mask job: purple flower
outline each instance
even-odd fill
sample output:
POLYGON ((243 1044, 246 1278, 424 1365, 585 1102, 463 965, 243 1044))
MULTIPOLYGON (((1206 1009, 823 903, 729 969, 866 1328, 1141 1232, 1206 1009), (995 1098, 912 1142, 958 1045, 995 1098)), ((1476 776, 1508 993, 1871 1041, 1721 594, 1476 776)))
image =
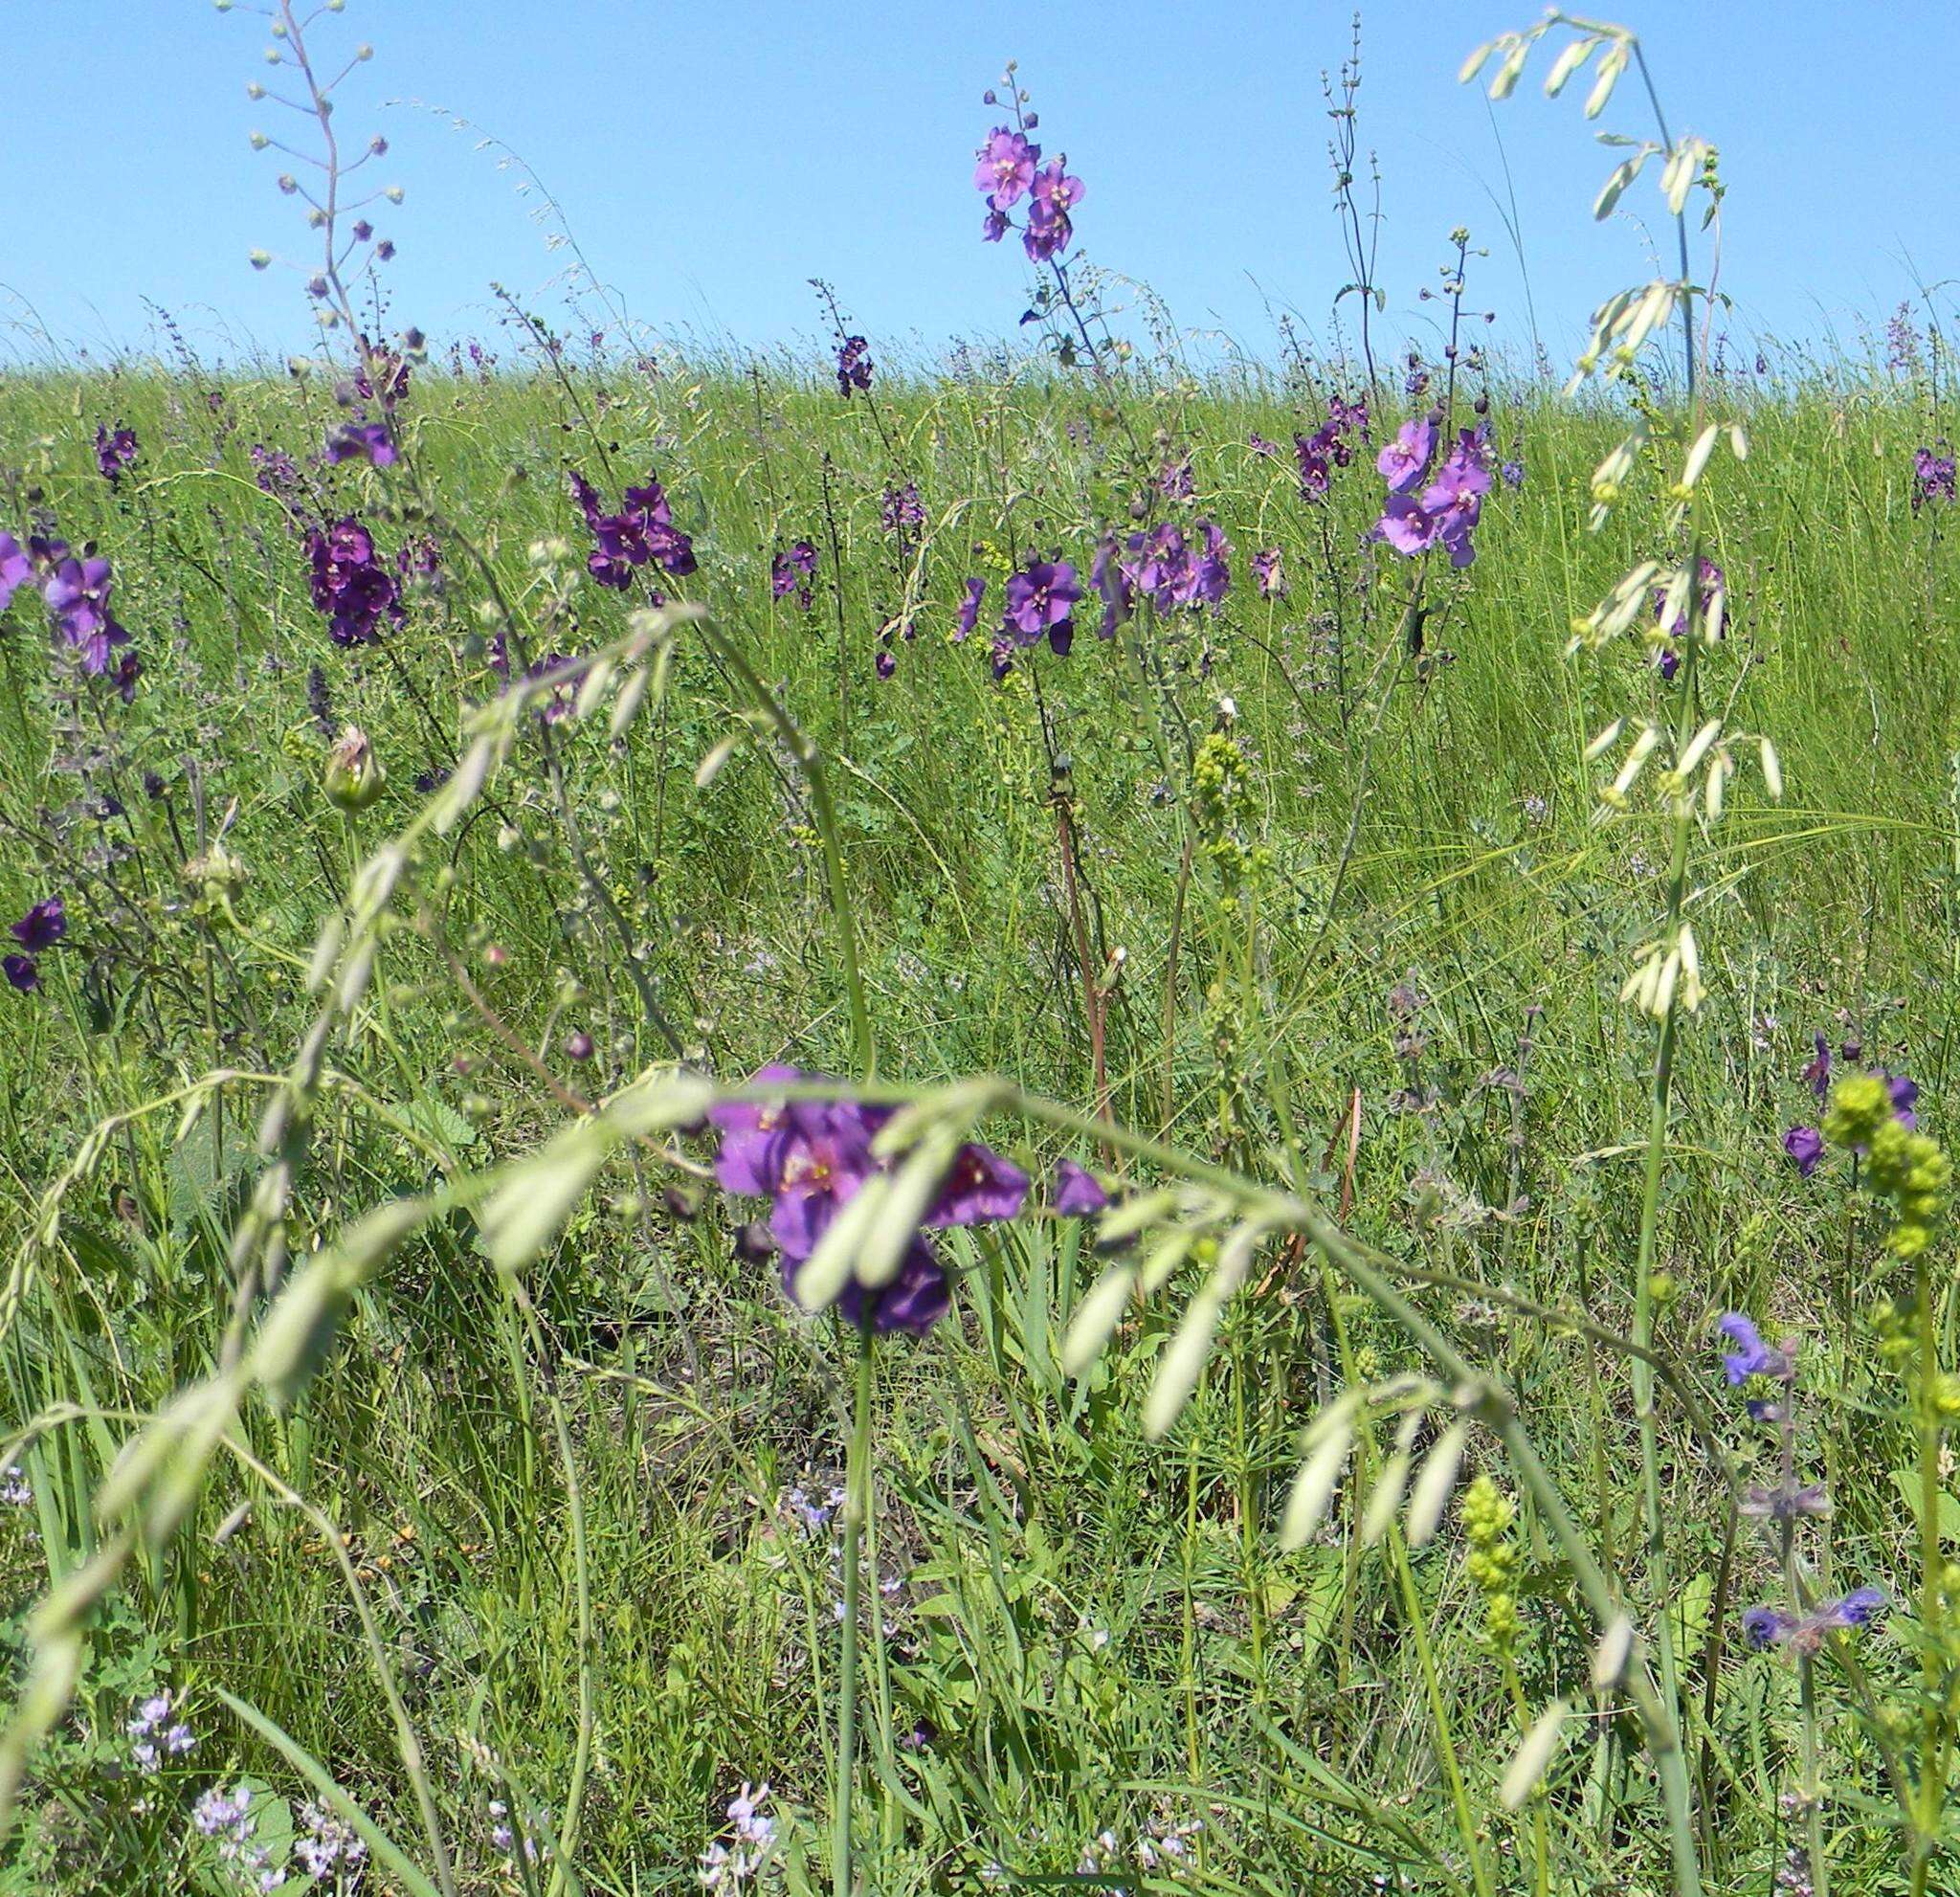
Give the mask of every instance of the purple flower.
POLYGON ((56 895, 42 900, 31 906, 21 920, 11 926, 10 932, 25 951, 35 954, 45 951, 66 934, 64 900, 56 895))
POLYGON ((0 968, 10 985, 19 993, 30 993, 37 990, 40 984, 37 967, 33 959, 24 954, 10 953, 0 958, 0 968))
POLYGON ((658 479, 650 474, 645 483, 626 487, 620 513, 603 514, 598 494, 575 469, 568 473, 574 496, 597 545, 588 556, 588 570, 603 585, 622 591, 630 584, 634 569, 652 564, 679 576, 694 572, 697 563, 690 536, 673 525, 671 508, 658 479))
POLYGON ((275 495, 289 492, 299 483, 299 468, 292 457, 282 450, 262 444, 254 444, 249 451, 249 457, 255 468, 255 483, 264 492, 275 495))
POLYGON ((1258 591, 1262 598, 1285 598, 1288 591, 1281 565, 1281 548, 1272 547, 1255 551, 1251 561, 1258 591))
POLYGON ((980 578, 969 578, 965 583, 965 596, 958 612, 953 637, 955 641, 964 641, 973 631, 977 623, 979 612, 986 589, 984 580, 980 578))
POLYGON ((1086 1216, 1102 1212, 1109 1202, 1107 1194, 1094 1175, 1076 1162, 1065 1157, 1057 1164, 1053 1194, 1053 1210, 1059 1216, 1086 1216))
POLYGON ((1956 496, 1956 462, 1954 457, 1936 454, 1932 448, 1922 447, 1916 451, 1914 461, 1914 481, 1911 496, 1912 510, 1916 513, 1925 505, 1937 502, 1951 502, 1956 496))
POLYGON ((1823 1102, 1828 1094, 1832 1063, 1829 1046, 1825 1038, 1820 1032, 1814 1035, 1815 1058, 1803 1070, 1802 1078, 1812 1088, 1819 1102, 1823 1102))
POLYGON ((1419 416, 1403 423, 1392 439, 1383 447, 1377 458, 1377 469, 1387 483, 1391 494, 1412 493, 1427 477, 1435 452, 1437 433, 1434 422, 1419 416))
POLYGON ((0 530, 0 611, 4 611, 17 590, 32 577, 33 564, 28 554, 11 533, 0 530))
POLYGON ((1724 1369, 1730 1386, 1739 1386, 1754 1375, 1761 1375, 1787 1382, 1793 1376, 1793 1363, 1786 1351, 1765 1345, 1752 1321, 1745 1314, 1730 1311, 1722 1317, 1717 1328, 1738 1349, 1724 1354, 1724 1369))
POLYGON ((1054 651, 1065 656, 1073 633, 1072 609, 1081 596, 1075 568, 1068 563, 1031 559, 1027 567, 1009 578, 1006 589, 1006 608, 1003 629, 1012 628, 1019 645, 1035 643, 1046 632, 1054 651))
POLYGON ((788 549, 778 550, 771 563, 771 595, 781 599, 793 591, 802 610, 809 612, 813 604, 813 581, 817 564, 817 555, 813 545, 808 539, 795 541, 788 549))
POLYGON ((1295 454, 1302 496, 1309 501, 1325 497, 1330 487, 1330 462, 1324 437, 1318 433, 1311 437, 1295 435, 1295 454))
MULTIPOLYGON (((794 1298, 799 1268, 811 1258, 837 1212, 885 1163, 872 1151, 872 1141, 890 1111, 851 1101, 795 1101, 780 1099, 719 1104, 708 1116, 722 1134, 714 1170, 724 1191, 770 1198, 768 1234, 783 1255, 784 1286, 794 1298)), ((946 1269, 925 1239, 915 1236, 894 1281, 878 1288, 847 1283, 836 1305, 845 1321, 858 1323, 868 1311, 876 1328, 924 1331, 950 1308, 946 1269)), ((961 1147, 924 1222, 928 1226, 969 1225, 1018 1216, 1030 1186, 1026 1173, 981 1145, 961 1147)), ((759 1088, 809 1079, 791 1067, 773 1065, 759 1071, 751 1084, 759 1088)))
POLYGON ((83 670, 91 676, 100 676, 108 669, 110 651, 127 642, 129 636, 113 615, 108 600, 113 582, 109 561, 99 556, 78 559, 70 556, 56 558, 42 584, 43 600, 62 636, 81 654, 83 670))
POLYGON ((888 681, 895 675, 897 663, 895 654, 887 647, 877 654, 874 664, 875 675, 882 681, 888 681))
POLYGON ((1522 460, 1514 456, 1502 463, 1500 470, 1500 477, 1505 486, 1514 490, 1521 489, 1525 480, 1525 468, 1522 460))
POLYGON ((1745 1634, 1751 1645, 1760 1650, 1778 1644, 1797 1653, 1814 1654, 1819 1650, 1829 1633, 1852 1631, 1869 1624, 1874 1616, 1889 1604, 1883 1589, 1867 1585, 1838 1599, 1822 1603, 1801 1618, 1761 1604, 1746 1610, 1742 1618, 1745 1634))
POLYGON ((988 197, 990 205, 997 213, 1009 210, 1034 184, 1041 147, 1031 144, 1021 132, 1002 125, 993 129, 985 144, 977 149, 974 187, 988 197))
MULTIPOLYGON (((1066 174, 1063 160, 1056 159, 1043 167, 1033 183, 1033 192, 1023 242, 1028 256, 1035 261, 1044 261, 1065 249, 1073 237, 1071 209, 1082 198, 1085 189, 1079 178, 1066 174)), ((995 207, 1005 209, 1004 201, 996 194, 995 207)))
POLYGON ((384 422, 354 422, 343 425, 329 436, 325 448, 326 461, 336 465, 350 459, 365 458, 377 468, 392 465, 400 457, 384 422))
POLYGON ((135 431, 122 424, 119 418, 113 432, 104 425, 98 424, 95 438, 95 454, 100 472, 113 488, 119 484, 122 474, 135 465, 140 451, 135 431))
POLYGON ((1787 1154, 1795 1164, 1800 1175, 1807 1178, 1814 1172, 1820 1160, 1824 1143, 1818 1128, 1799 1125, 1789 1128, 1783 1136, 1782 1144, 1787 1154))
POLYGON ((1887 1074, 1885 1080, 1893 1109, 1894 1118, 1906 1128, 1913 1129, 1917 1127, 1915 1105, 1919 1091, 1917 1083, 1906 1077, 1887 1074))
POLYGON ((924 516, 916 484, 909 480, 902 486, 887 486, 883 491, 880 502, 880 523, 886 532, 898 534, 902 542, 910 529, 924 526, 924 516))
POLYGON ((1400 554, 1412 556, 1425 552, 1436 543, 1438 525, 1415 497, 1404 494, 1394 494, 1388 497, 1384 509, 1373 529, 1374 534, 1400 554))
POLYGON ((1023 1208, 1030 1185, 1028 1173, 982 1145, 969 1143, 961 1147, 924 1222, 930 1227, 963 1226, 1016 1217, 1023 1208))
POLYGON ((399 628, 407 615, 395 579, 378 558, 372 534, 350 515, 323 531, 313 527, 308 534, 311 594, 316 608, 327 616, 329 635, 336 644, 349 647, 378 640, 383 618, 399 628))
POLYGON ((983 240, 989 242, 999 242, 1011 227, 1007 215, 998 210, 989 209, 983 219, 983 240))
POLYGON ((1103 601, 1103 611, 1098 628, 1098 637, 1111 639, 1119 627, 1130 618, 1133 608, 1130 579, 1125 563, 1120 559, 1115 538, 1105 535, 1099 544, 1090 571, 1091 590, 1103 601))
POLYGON ((840 396, 848 401, 854 390, 868 393, 871 388, 874 364, 868 353, 868 340, 860 335, 850 335, 838 346, 836 358, 836 377, 840 396))
MULTIPOLYGON (((1726 583, 1724 569, 1704 555, 1699 564, 1699 607, 1704 624, 1712 611, 1716 595, 1724 590, 1726 583)), ((1665 630, 1667 636, 1676 639, 1685 638, 1688 631, 1687 614, 1684 607, 1665 630)), ((1654 598, 1657 619, 1665 612, 1667 594, 1665 589, 1655 589, 1654 598)), ((1673 675, 1671 671, 1663 674, 1670 680, 1673 675)))

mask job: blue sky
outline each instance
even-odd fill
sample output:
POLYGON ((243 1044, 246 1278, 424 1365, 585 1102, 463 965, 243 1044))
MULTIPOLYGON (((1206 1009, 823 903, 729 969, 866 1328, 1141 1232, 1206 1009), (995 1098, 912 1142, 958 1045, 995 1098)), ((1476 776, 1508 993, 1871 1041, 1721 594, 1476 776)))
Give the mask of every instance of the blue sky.
MULTIPOLYGON (((393 146, 376 182, 400 182, 409 199, 376 220, 397 240, 393 315, 437 337, 495 333, 494 279, 558 318, 560 267, 509 172, 423 102, 458 111, 521 152, 561 202, 587 255, 642 323, 752 345, 811 340, 820 328, 808 277, 832 279, 857 324, 889 353, 1009 333, 1024 303, 1019 257, 979 242, 970 151, 993 119, 979 95, 1016 56, 1051 150, 1063 149, 1089 188, 1077 226, 1090 257, 1154 287, 1184 329, 1270 356, 1281 307, 1319 336, 1347 270, 1329 203, 1320 74, 1347 53, 1348 5, 1191 7, 1182 0, 819 6, 786 0, 354 0, 316 29, 316 46, 374 43, 343 97, 345 131, 385 130, 393 146)), ((83 55, 74 8, 14 0, 0 74, 0 141, 10 209, 0 271, 0 361, 21 348, 23 303, 67 346, 143 346, 156 334, 145 299, 172 310, 202 350, 303 347, 309 334, 297 274, 248 269, 253 247, 303 254, 311 235, 273 184, 282 161, 248 149, 248 131, 298 123, 244 93, 264 67, 265 21, 192 0, 92 0, 83 55), (86 91, 64 79, 86 57, 86 91)), ((1929 148, 1950 118, 1960 8, 1644 0, 1624 16, 1642 33, 1672 121, 1719 143, 1729 190, 1724 271, 1736 336, 1844 337, 1960 260, 1960 194, 1929 148)), ((1533 78, 1497 108, 1454 77, 1471 45, 1536 16, 1528 0, 1393 1, 1367 13, 1361 128, 1384 170, 1381 276, 1392 335, 1422 334, 1434 309, 1418 302, 1459 222, 1488 250, 1470 291, 1513 346, 1527 339, 1524 275, 1497 210, 1508 168, 1538 321, 1561 361, 1593 302, 1645 270, 1646 231, 1629 215, 1594 228, 1589 207, 1609 164, 1572 92, 1547 101, 1533 78)), ((1600 126, 1646 133, 1639 95, 1624 82, 1600 126)), ((1659 196, 1643 183, 1627 202, 1650 218, 1659 196)))

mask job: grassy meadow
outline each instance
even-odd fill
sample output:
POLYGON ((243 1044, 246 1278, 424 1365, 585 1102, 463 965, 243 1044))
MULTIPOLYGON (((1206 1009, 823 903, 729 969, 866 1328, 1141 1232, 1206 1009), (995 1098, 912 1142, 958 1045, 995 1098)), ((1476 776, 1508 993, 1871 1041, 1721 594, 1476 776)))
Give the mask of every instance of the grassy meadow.
POLYGON ((0 1656, 9 1685, 0 1892, 903 1890, 1912 1892, 1955 1888, 1956 1569, 1953 1239, 1936 1222, 1960 986, 1960 673, 1947 506, 1914 464, 1938 433, 1936 333, 1894 360, 1757 371, 1704 348, 1692 407, 1660 364, 1579 392, 1481 363, 1280 359, 1266 371, 971 353, 840 391, 827 364, 711 362, 549 338, 540 324, 499 345, 242 375, 175 359, 0 375, 0 516, 22 565, 0 632, 0 905, 22 952, 0 997, 0 1656), (881 1221, 816 1250, 868 1321, 798 1307, 727 1154, 784 1111, 771 1062, 899 1112, 876 1147, 881 1221), (1391 548, 1376 453, 1430 407, 1517 473, 1486 483, 1471 565, 1391 548), (1229 541, 1230 590, 1098 629, 1095 549, 1167 524, 1229 541), (978 1139, 1027 1175, 1015 1211, 959 1224, 902 1202, 908 1165, 978 1139), (592 523, 653 472, 694 556, 597 583, 592 523), (1080 581, 1072 650, 993 633, 1011 579, 1063 560, 1080 581), (924 1220, 952 1307, 923 1332, 872 1329, 884 1279, 924 1220), (121 642, 92 671, 52 539, 109 561, 121 642), (353 520, 387 604, 337 640, 320 547, 353 520), (1833 1074, 1911 1077, 1922 1143, 1814 1073, 1820 1043, 1833 1074), (1319 493, 1295 458, 1338 395, 1371 407, 1319 493), (1646 559, 1624 634, 1569 655, 1574 626, 1646 559), (1653 442, 1599 524, 1592 477, 1639 414, 1653 442), (1660 757, 1615 811, 1598 792, 1645 725, 1660 757), (1627 977, 1688 922, 1696 950, 1632 1000, 1627 977), (1704 415, 1748 432, 1675 493, 1704 415), (323 456, 355 413, 384 419, 389 449, 323 456), (1761 1328, 1741 1380, 1724 1374, 1729 1312, 1761 1328), (1688 606, 1651 597, 1704 559, 1722 581, 1688 606), (1100 1214, 1060 1194, 1060 1161, 1093 1174, 1100 1214), (1785 1135, 1810 1124, 1831 1142, 1811 1171, 1785 1135))

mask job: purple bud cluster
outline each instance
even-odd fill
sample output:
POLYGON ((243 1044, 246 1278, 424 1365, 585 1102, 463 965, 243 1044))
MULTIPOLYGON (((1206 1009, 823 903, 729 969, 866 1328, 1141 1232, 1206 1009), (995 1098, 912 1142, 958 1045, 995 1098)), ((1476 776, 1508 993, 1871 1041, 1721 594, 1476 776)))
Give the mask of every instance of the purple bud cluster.
POLYGON ((866 337, 853 334, 845 337, 836 349, 836 378, 840 396, 848 401, 854 390, 869 394, 872 384, 874 363, 868 352, 869 346, 866 337))

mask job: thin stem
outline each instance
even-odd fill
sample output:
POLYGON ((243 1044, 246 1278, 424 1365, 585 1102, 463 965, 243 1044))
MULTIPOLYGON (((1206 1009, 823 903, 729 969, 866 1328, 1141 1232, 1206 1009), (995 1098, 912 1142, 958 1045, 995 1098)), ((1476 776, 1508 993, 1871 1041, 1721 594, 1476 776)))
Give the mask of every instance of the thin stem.
POLYGON ((833 1877, 835 1897, 852 1897, 852 1824, 859 1632, 862 1600, 861 1551, 864 1527, 870 1512, 870 1440, 875 1339, 872 1311, 868 1300, 858 1328, 858 1347, 843 1513, 844 1613, 838 1681, 837 1746, 835 1764, 833 1877))

